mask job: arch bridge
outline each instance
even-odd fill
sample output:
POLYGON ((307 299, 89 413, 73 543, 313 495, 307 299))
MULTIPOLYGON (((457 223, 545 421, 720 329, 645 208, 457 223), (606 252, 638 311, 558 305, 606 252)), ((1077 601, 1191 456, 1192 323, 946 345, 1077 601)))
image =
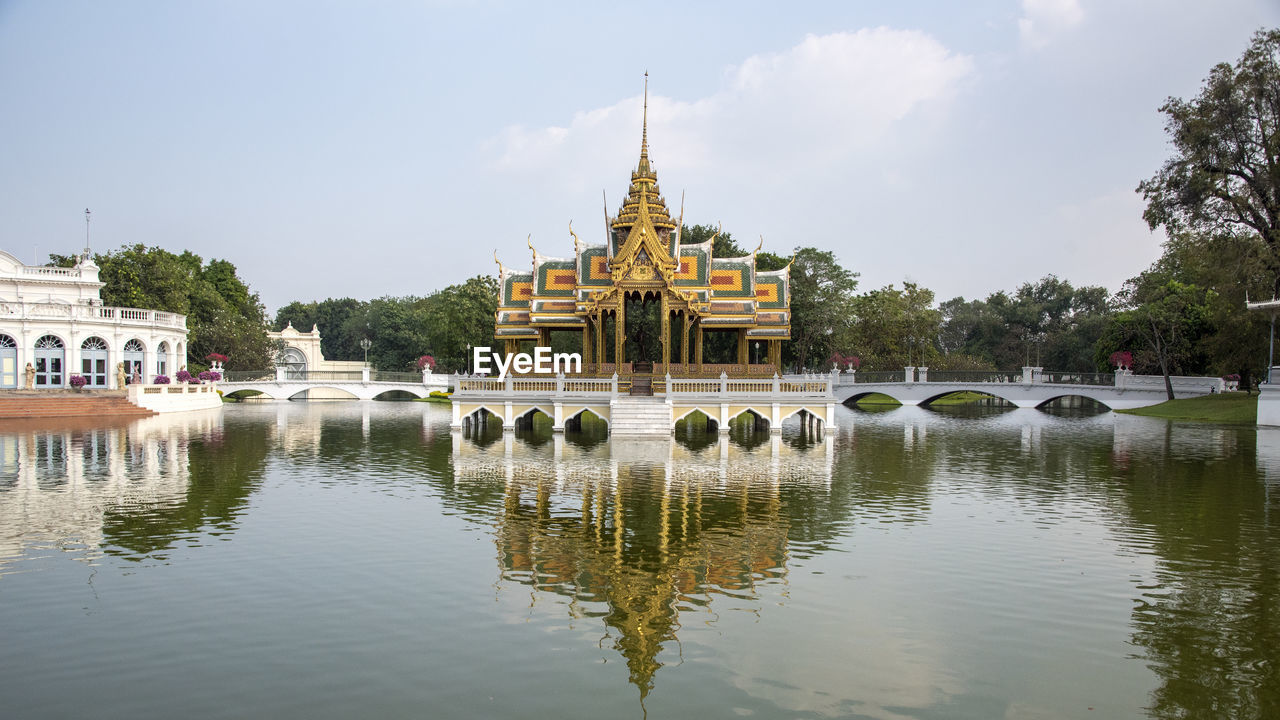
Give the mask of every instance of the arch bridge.
POLYGON ((335 391, 352 399, 371 400, 393 393, 404 393, 419 398, 427 397, 432 391, 446 391, 451 381, 448 375, 428 373, 397 373, 377 371, 366 368, 361 371, 299 371, 282 366, 274 369, 261 371, 228 371, 219 385, 225 397, 247 391, 255 391, 274 400, 288 400, 301 394, 316 391, 335 391))
MULTIPOLYGON (((1163 376, 1137 375, 1124 371, 1113 374, 1053 372, 1033 367, 1022 368, 1022 372, 930 372, 928 368, 907 367, 902 371, 854 373, 832 373, 833 393, 839 403, 847 403, 875 394, 883 394, 905 405, 926 405, 941 398, 961 392, 979 393, 1004 400, 1020 408, 1035 408, 1064 397, 1085 397, 1114 410, 1138 408, 1158 404, 1168 399, 1163 376)), ((1175 396, 1181 398, 1205 395, 1225 391, 1225 383, 1219 378, 1181 376, 1171 378, 1175 396)))

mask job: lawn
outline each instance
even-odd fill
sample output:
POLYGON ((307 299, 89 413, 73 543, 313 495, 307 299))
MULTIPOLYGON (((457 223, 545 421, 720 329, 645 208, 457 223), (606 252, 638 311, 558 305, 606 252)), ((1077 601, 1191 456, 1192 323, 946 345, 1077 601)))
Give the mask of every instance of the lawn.
POLYGON ((1241 392, 1231 392, 1169 401, 1156 405, 1130 410, 1120 410, 1116 412, 1137 415, 1171 419, 1226 423, 1256 424, 1258 395, 1241 392))

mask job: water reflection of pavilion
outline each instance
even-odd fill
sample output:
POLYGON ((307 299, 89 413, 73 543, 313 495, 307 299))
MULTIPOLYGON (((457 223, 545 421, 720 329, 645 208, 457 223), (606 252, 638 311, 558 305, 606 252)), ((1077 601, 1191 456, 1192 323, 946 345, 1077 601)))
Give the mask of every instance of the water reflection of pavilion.
POLYGON ((188 440, 213 435, 222 423, 220 409, 176 414, 163 414, 110 427, 47 429, 0 433, 0 575, 5 565, 22 556, 27 547, 43 545, 96 549, 104 544, 104 518, 115 509, 177 505, 185 499, 189 483, 188 440))
POLYGON ((631 680, 645 696, 652 687, 663 647, 677 641, 681 613, 710 612, 716 596, 756 599, 758 586, 785 580, 789 525, 784 499, 786 488, 802 484, 824 496, 829 489, 834 447, 830 438, 803 449, 784 444, 776 434, 773 441, 747 452, 725 438, 697 452, 667 438, 622 440, 583 449, 555 434, 551 448, 530 446, 506 434, 503 442, 481 448, 454 435, 455 479, 468 482, 502 481, 504 488, 496 533, 500 580, 533 587, 532 604, 545 592, 568 598, 570 618, 600 617, 614 649, 626 659, 631 680))

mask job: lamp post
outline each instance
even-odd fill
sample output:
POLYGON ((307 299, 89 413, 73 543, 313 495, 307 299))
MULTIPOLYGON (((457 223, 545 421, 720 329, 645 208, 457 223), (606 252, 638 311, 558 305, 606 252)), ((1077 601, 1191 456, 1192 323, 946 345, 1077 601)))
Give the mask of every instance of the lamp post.
POLYGON ((467 348, 466 355, 464 359, 464 362, 466 370, 466 374, 469 376, 471 373, 471 368, 470 364, 472 344, 467 343, 467 348))
POLYGON ((361 340, 359 344, 364 352, 364 362, 367 367, 368 361, 367 357, 368 351, 372 344, 372 342, 366 337, 361 340))

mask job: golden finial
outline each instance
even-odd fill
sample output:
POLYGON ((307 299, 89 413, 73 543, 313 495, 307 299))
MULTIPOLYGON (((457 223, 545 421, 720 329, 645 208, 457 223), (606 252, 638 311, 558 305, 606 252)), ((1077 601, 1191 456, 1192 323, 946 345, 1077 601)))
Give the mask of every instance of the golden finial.
POLYGON ((680 212, 679 220, 677 225, 676 238, 676 244, 678 249, 681 238, 683 227, 683 221, 685 198, 685 191, 682 189, 680 212))
POLYGON ((722 224, 718 224, 716 231, 708 242, 713 245, 713 253, 714 251, 714 241, 721 233, 722 228, 722 224))
POLYGON ((763 245, 763 237, 764 236, 760 235, 760 242, 757 247, 752 253, 753 257, 759 252, 763 245))
POLYGON ((494 251, 494 259, 497 264, 499 268, 499 275, 503 274, 505 271, 502 264, 499 259, 496 249, 494 251))
POLYGON ((642 138, 641 159, 642 163, 647 164, 647 95, 648 73, 646 68, 644 75, 644 88, 642 118, 642 138))
POLYGON ((787 264, 783 269, 788 269, 794 262, 797 256, 798 252, 793 250, 793 254, 787 264))
POLYGON ((579 238, 574 231, 572 227, 572 220, 570 220, 569 225, 569 233, 573 236, 574 240, 575 254, 581 254, 581 243, 579 238))

